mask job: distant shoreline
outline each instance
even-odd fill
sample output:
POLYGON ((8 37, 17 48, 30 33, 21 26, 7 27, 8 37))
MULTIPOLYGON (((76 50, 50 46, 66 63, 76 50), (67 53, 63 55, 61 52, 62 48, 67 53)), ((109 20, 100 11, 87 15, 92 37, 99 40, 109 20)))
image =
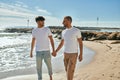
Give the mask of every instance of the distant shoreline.
MULTIPOLYGON (((18 32, 22 32, 28 33, 26 32, 31 32, 33 28, 36 28, 34 27, 9 27, 11 28, 5 27, 7 28, 1 28, 4 29, 5 32, 15 32, 16 29, 18 32), (22 30, 23 30, 24 31, 22 31, 22 30)), ((102 31, 100 30, 105 29, 112 30, 110 29, 120 30, 120 28, 115 27, 117 28, 107 27, 85 27, 73 26, 81 30, 86 31, 102 31)), ((48 26, 51 30, 55 30, 53 29, 57 30, 60 29, 58 30, 62 30, 66 29, 62 26, 48 26)))

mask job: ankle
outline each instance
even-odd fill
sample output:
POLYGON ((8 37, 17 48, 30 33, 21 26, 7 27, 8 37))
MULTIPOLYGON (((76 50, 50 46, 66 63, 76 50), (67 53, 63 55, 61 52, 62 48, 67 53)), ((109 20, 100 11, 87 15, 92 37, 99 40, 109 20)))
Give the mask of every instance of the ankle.
POLYGON ((52 75, 50 75, 50 80, 52 80, 52 75))

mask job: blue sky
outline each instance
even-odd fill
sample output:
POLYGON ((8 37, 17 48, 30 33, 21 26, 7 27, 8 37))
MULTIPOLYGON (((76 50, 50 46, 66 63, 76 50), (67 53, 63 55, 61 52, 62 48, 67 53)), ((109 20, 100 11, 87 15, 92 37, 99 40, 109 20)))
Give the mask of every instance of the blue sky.
POLYGON ((62 25, 62 20, 64 16, 69 15, 73 17, 73 25, 82 26, 96 26, 96 20, 98 16, 99 18, 99 26, 120 26, 120 0, 0 0, 0 26, 4 25, 26 25, 26 22, 28 18, 30 21, 30 25, 33 26, 35 25, 34 18, 35 16, 42 15, 46 17, 46 25, 62 25), (7 21, 7 24, 6 23, 7 21))

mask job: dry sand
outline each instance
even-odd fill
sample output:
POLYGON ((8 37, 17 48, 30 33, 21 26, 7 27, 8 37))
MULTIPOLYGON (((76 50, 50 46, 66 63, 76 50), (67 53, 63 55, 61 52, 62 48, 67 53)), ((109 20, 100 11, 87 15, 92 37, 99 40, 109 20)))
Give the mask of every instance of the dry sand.
MULTIPOLYGON (((103 41, 84 41, 84 45, 88 47, 89 48, 90 48, 96 52, 96 56, 95 54, 93 61, 92 62, 77 70, 76 71, 74 76, 74 80, 120 80, 120 43, 119 43, 120 41, 110 41, 107 40, 103 41)), ((6 79, 2 79, 5 80, 37 80, 37 75, 35 74, 33 75, 27 75, 15 77, 8 78, 6 79)), ((56 73, 52 76, 54 77, 53 80, 66 80, 66 76, 65 71, 57 73, 56 73)), ((49 80, 49 76, 47 74, 43 74, 43 80, 49 80)))

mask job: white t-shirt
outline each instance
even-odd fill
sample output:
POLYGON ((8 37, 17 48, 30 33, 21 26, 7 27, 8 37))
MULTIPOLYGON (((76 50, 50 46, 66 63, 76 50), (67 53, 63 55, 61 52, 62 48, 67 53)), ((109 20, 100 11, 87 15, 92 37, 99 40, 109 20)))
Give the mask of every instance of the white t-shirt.
POLYGON ((49 37, 47 37, 52 35, 52 34, 49 28, 45 27, 41 27, 43 28, 36 28, 32 30, 32 37, 35 38, 36 42, 36 51, 43 51, 50 50, 49 43, 49 37))
POLYGON ((79 29, 74 27, 69 28, 71 29, 65 29, 62 33, 62 39, 64 39, 64 52, 69 53, 78 53, 78 43, 77 39, 80 38, 81 38, 81 33, 79 29))

